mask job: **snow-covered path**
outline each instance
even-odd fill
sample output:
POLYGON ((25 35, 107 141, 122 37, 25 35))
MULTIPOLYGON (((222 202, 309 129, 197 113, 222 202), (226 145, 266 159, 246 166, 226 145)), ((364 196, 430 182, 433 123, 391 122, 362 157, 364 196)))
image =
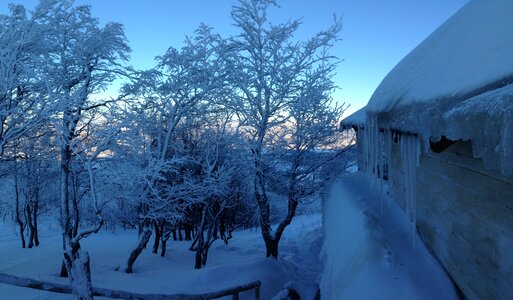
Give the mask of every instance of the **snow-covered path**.
POLYGON ((333 184, 329 192, 329 196, 324 205, 325 213, 324 226, 325 240, 323 255, 325 263, 321 286, 322 299, 457 299, 457 295, 449 278, 432 255, 428 251, 416 235, 415 247, 412 241, 411 225, 398 205, 390 199, 384 199, 383 204, 379 198, 371 196, 369 179, 359 172, 345 177, 333 184))

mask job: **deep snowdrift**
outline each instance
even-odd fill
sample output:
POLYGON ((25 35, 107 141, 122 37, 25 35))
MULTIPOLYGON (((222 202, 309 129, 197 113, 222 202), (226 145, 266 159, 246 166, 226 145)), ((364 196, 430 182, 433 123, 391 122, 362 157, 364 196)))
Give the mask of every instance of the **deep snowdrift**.
POLYGON ((411 224, 397 204, 390 199, 385 199, 383 203, 369 191, 370 182, 366 175, 358 172, 342 179, 332 187, 324 208, 325 212, 324 227, 325 242, 323 247, 324 267, 321 283, 321 295, 323 299, 457 299, 452 283, 433 256, 431 256, 417 236, 415 246, 412 243, 411 224))

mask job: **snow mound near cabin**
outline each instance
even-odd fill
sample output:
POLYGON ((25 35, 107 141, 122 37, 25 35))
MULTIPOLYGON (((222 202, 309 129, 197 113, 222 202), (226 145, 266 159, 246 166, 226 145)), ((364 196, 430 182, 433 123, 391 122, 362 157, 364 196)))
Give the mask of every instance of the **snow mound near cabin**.
POLYGON ((367 110, 373 112, 384 112, 393 110, 400 106, 422 102, 431 102, 463 95, 487 85, 513 76, 513 0, 472 0, 457 12, 403 59, 384 79, 373 94, 367 106, 367 110))

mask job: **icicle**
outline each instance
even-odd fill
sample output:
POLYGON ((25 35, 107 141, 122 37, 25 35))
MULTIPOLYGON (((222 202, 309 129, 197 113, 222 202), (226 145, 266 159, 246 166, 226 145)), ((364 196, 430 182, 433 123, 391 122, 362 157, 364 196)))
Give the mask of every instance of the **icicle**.
POLYGON ((419 162, 421 147, 418 137, 413 135, 403 135, 401 138, 401 154, 403 161, 405 184, 405 192, 406 212, 409 219, 412 223, 412 239, 413 247, 415 247, 416 225, 417 214, 416 213, 416 197, 415 192, 416 174, 416 170, 419 165, 419 162))
POLYGON ((386 130, 385 133, 385 153, 386 161, 387 177, 390 178, 390 170, 392 155, 392 149, 393 139, 393 135, 391 130, 386 130))
POLYGON ((383 134, 378 131, 377 145, 376 146, 377 151, 376 156, 377 154, 376 161, 376 178, 378 182, 377 183, 378 187, 376 196, 379 197, 380 211, 382 214, 383 212, 383 172, 385 163, 383 155, 383 134))
POLYGON ((363 126, 359 126, 357 131, 358 151, 361 153, 362 157, 361 166, 358 167, 362 171, 366 171, 367 169, 367 158, 366 153, 367 149, 364 131, 365 133, 365 129, 363 126))
MULTIPOLYGON (((392 151, 392 147, 393 139, 391 130, 385 130, 383 136, 383 145, 384 157, 382 167, 382 181, 384 185, 385 175, 386 175, 388 180, 390 177, 390 170, 392 151)), ((384 191, 382 191, 383 195, 382 198, 382 202, 383 202, 384 198, 385 198, 384 191)), ((383 203, 382 204, 381 202, 381 212, 383 209, 383 203)))
POLYGON ((363 130, 359 128, 359 140, 363 146, 361 149, 363 169, 368 174, 371 180, 371 190, 373 197, 379 197, 380 205, 382 212, 385 190, 384 186, 385 174, 385 170, 388 170, 388 166, 391 156, 391 149, 393 140, 391 130, 386 130, 380 133, 380 128, 376 117, 369 117, 363 130))
POLYGON ((376 117, 372 118, 367 122, 367 126, 365 134, 366 138, 365 139, 366 155, 368 158, 367 172, 371 180, 371 190, 375 196, 377 188, 379 177, 379 157, 380 157, 379 153, 380 149, 379 142, 379 128, 376 117))

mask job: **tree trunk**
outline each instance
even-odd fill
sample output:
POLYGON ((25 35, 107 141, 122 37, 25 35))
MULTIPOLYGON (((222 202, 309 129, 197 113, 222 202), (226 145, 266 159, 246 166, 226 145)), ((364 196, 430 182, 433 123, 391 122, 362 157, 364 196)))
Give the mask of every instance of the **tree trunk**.
POLYGON ((200 237, 201 236, 197 235, 192 242, 190 247, 189 248, 190 251, 196 251, 198 246, 197 245, 198 241, 200 237))
MULTIPOLYGON (((73 138, 74 129, 79 119, 73 119, 68 112, 65 112, 63 119, 63 128, 67 131, 63 132, 64 144, 61 150, 61 156, 60 169, 61 173, 60 184, 61 224, 63 240, 63 247, 64 261, 67 273, 73 293, 75 299, 88 300, 92 300, 93 296, 90 269, 90 259, 87 252, 81 252, 79 239, 75 239, 77 234, 77 230, 71 222, 71 218, 69 202, 70 197, 69 192, 70 170, 72 153, 70 145, 73 138)), ((78 209, 77 203, 73 200, 73 209, 78 209)), ((78 213, 74 217, 77 223, 78 213)), ((78 227, 78 222, 75 226, 78 227)))
POLYGON ((255 196, 257 203, 259 207, 260 215, 260 223, 262 236, 266 247, 266 256, 269 257, 277 258, 278 254, 277 247, 277 242, 275 242, 272 234, 272 230, 270 224, 270 205, 269 200, 266 193, 265 186, 265 178, 263 170, 262 161, 261 151, 258 147, 257 149, 253 150, 255 169, 254 187, 255 191, 255 196))
POLYGON ((159 222, 155 221, 153 225, 154 225, 154 229, 155 233, 153 249, 152 252, 156 254, 158 253, 159 244, 161 237, 162 232, 161 231, 159 222))
POLYGON ((188 225, 185 225, 185 240, 188 241, 192 240, 191 229, 192 228, 188 225))
POLYGON ((297 191, 297 171, 299 167, 299 161, 296 159, 293 164, 288 186, 288 206, 287 215, 283 221, 279 224, 273 237, 271 238, 264 238, 266 246, 266 253, 267 257, 278 258, 278 245, 281 238, 285 229, 291 222, 296 212, 298 204, 297 191))
MULTIPOLYGON (((272 235, 269 218, 270 214, 269 201, 265 192, 265 187, 263 173, 260 168, 257 168, 255 182, 255 192, 257 201, 259 205, 260 211, 262 234, 266 248, 266 256, 278 259, 278 246, 285 228, 290 224, 296 212, 298 204, 297 193, 297 172, 299 165, 298 159, 294 160, 288 186, 288 206, 287 215, 283 221, 278 226, 274 235, 272 235)), ((259 165, 256 161, 254 165, 258 166, 259 165)))
POLYGON ((63 278, 67 278, 68 277, 68 273, 66 267, 65 260, 63 259, 62 261, 61 268, 59 276, 63 278))
POLYGON ((18 223, 19 227, 20 236, 22 245, 22 249, 26 247, 24 232, 26 224, 23 223, 20 216, 19 206, 19 198, 18 179, 17 164, 15 164, 15 183, 14 181, 15 187, 14 185, 15 193, 15 206, 16 222, 18 223))
POLYGON ((37 199, 36 198, 36 203, 34 204, 33 213, 33 218, 34 236, 34 241, 36 248, 40 244, 38 236, 38 224, 37 220, 38 208, 38 204, 39 200, 37 199))
POLYGON ((165 240, 162 240, 161 247, 161 252, 160 256, 163 257, 165 257, 167 245, 167 239, 163 239, 165 240))
POLYGON ((73 237, 76 237, 78 233, 79 223, 80 225, 80 219, 78 201, 78 191, 77 193, 78 187, 78 180, 75 174, 71 176, 72 190, 72 195, 73 215, 73 224, 72 229, 73 227, 73 234, 72 232, 73 237))
POLYGON ((171 234, 175 232, 174 230, 165 232, 164 227, 165 229, 165 225, 163 222, 161 229, 161 257, 164 257, 166 253, 167 243, 167 242, 171 236, 171 234))
POLYGON ((64 259, 74 298, 82 300, 93 300, 93 293, 90 268, 90 259, 87 252, 81 252, 80 245, 78 241, 75 242, 69 241, 69 245, 68 251, 65 251, 64 255, 64 259))
POLYGON ((122 267, 122 271, 126 272, 127 273, 133 273, 133 265, 143 250, 146 246, 151 236, 152 232, 152 231, 151 227, 147 227, 143 229, 142 233, 139 237, 139 241, 136 247, 130 254, 125 266, 122 267))
POLYGON ((219 238, 218 227, 214 225, 211 226, 214 226, 213 236, 216 240, 217 239, 219 238))
POLYGON ((202 266, 205 267, 207 262, 208 256, 209 246, 205 245, 202 251, 203 252, 202 255, 203 253, 202 260, 202 266))
POLYGON ((219 221, 219 230, 221 238, 224 241, 225 245, 228 245, 228 238, 226 232, 225 221, 226 223, 226 216, 224 212, 223 214, 221 214, 219 221))
POLYGON ((20 231, 21 242, 22 244, 22 248, 26 248, 26 244, 24 235, 25 225, 20 221, 22 220, 18 220, 19 227, 20 231))
POLYGON ((201 269, 202 263, 202 255, 201 250, 197 250, 195 254, 195 269, 201 269))
POLYGON ((38 227, 37 220, 37 215, 39 199, 39 184, 37 178, 34 187, 34 193, 30 196, 32 196, 30 203, 27 207, 27 219, 30 231, 29 248, 35 246, 39 246, 38 232, 37 225, 38 227))
POLYGON ((208 257, 208 253, 211 246, 211 245, 219 238, 214 235, 214 233, 217 229, 216 223, 214 222, 209 229, 207 233, 207 238, 203 245, 202 254, 203 255, 202 260, 202 266, 206 266, 206 264, 208 257))
POLYGON ((206 218, 207 211, 207 207, 206 205, 202 205, 201 210, 201 219, 200 226, 198 230, 197 235, 195 238, 196 244, 196 249, 195 247, 196 252, 195 259, 195 269, 199 269, 202 267, 203 263, 203 258, 204 236, 204 230, 206 218))
POLYGON ((183 241, 182 228, 182 223, 179 224, 178 233, 178 237, 179 241, 183 241))
POLYGON ((214 234, 217 230, 216 218, 209 220, 210 225, 206 233, 207 235, 205 239, 205 228, 207 225, 207 218, 209 206, 205 204, 201 210, 202 215, 200 224, 197 230, 197 235, 195 239, 196 243, 194 250, 196 251, 195 260, 195 269, 199 269, 202 267, 206 266, 206 261, 207 263, 209 249, 213 242, 219 238, 214 234))
POLYGON ((34 229, 32 217, 33 215, 32 211, 31 206, 32 205, 28 204, 26 206, 27 223, 29 230, 29 239, 28 248, 32 248, 34 245, 34 229))
POLYGON ((276 259, 278 256, 277 246, 278 242, 274 238, 272 234, 272 230, 270 224, 270 212, 269 201, 265 193, 261 194, 257 194, 257 200, 259 205, 260 211, 260 218, 261 232, 266 248, 266 257, 271 257, 276 259))
POLYGON ((271 238, 272 239, 266 239, 264 236, 264 240, 266 248, 266 257, 270 257, 276 259, 278 258, 278 241, 275 240, 271 238))

